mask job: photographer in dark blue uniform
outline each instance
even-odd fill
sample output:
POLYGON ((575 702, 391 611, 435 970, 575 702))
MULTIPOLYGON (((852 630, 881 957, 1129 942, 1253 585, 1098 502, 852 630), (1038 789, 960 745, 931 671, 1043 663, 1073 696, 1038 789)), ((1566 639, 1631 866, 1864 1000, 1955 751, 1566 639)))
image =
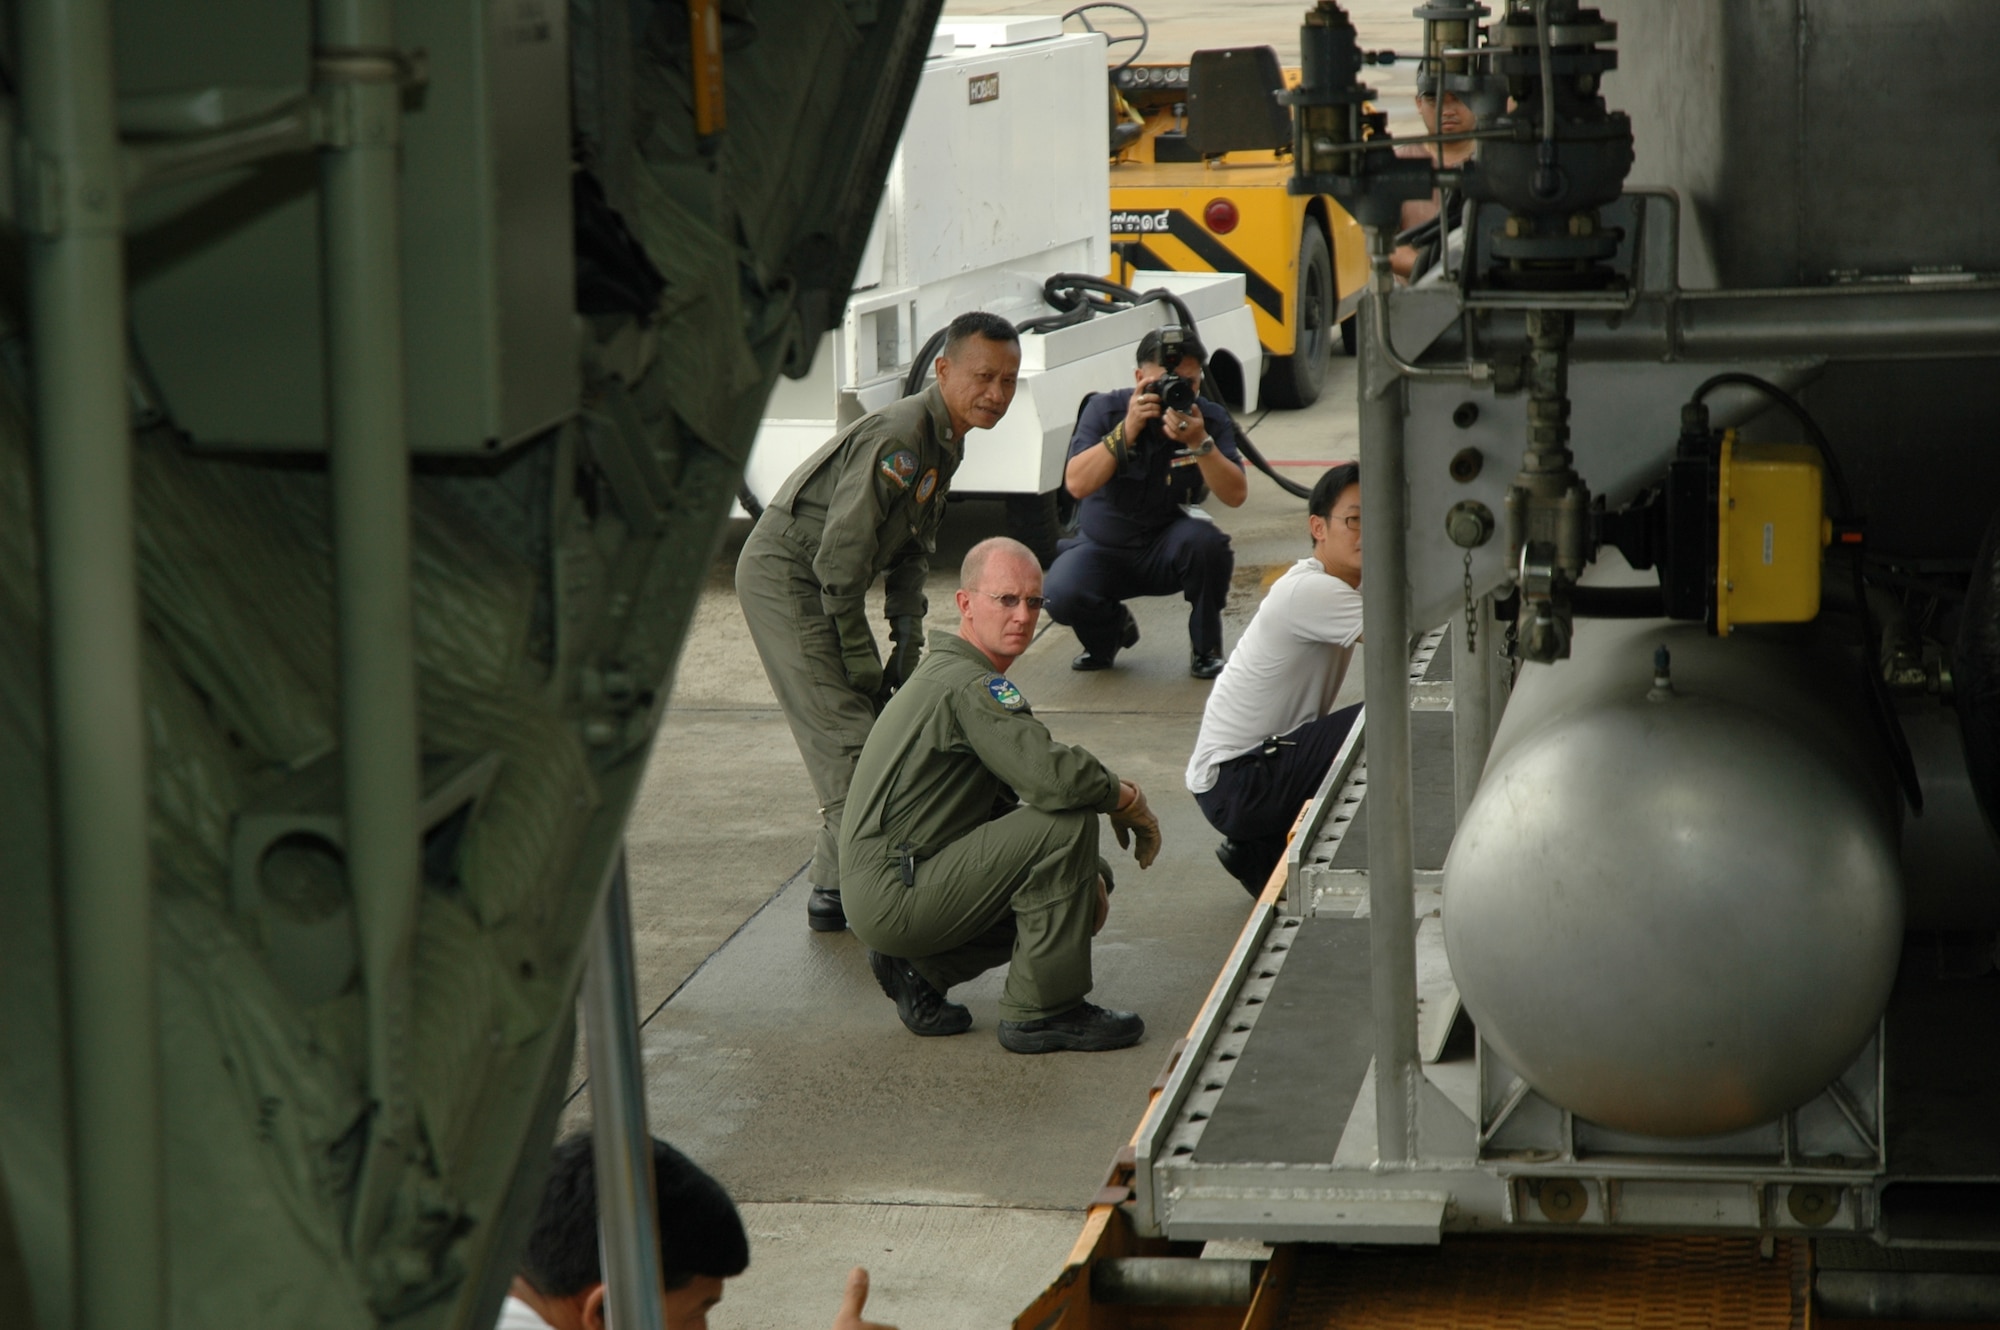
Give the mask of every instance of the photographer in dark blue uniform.
POLYGON ((1124 602, 1135 597, 1181 593, 1190 604, 1191 675, 1212 680, 1223 669, 1221 615, 1234 568, 1230 539, 1211 521, 1187 512, 1205 490, 1225 506, 1240 506, 1248 491, 1232 420, 1222 407, 1198 396, 1207 354, 1192 333, 1172 326, 1149 333, 1139 342, 1134 387, 1088 398, 1073 435, 1063 483, 1079 502, 1079 537, 1067 542, 1046 575, 1045 592, 1051 619, 1073 629, 1084 649, 1071 663, 1080 672, 1110 668, 1118 651, 1138 641, 1137 624, 1124 602))

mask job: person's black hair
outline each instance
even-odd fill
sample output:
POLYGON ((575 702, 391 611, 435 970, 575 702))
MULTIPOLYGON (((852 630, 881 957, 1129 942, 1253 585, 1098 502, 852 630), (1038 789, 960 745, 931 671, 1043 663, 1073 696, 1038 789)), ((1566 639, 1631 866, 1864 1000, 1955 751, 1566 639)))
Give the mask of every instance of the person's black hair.
POLYGON ((977 336, 993 342, 1019 344, 1019 333, 1012 323, 1003 317, 982 311, 973 311, 956 316, 948 326, 942 356, 951 360, 969 337, 977 336))
POLYGON ((1359 484, 1360 476, 1358 462, 1348 462, 1337 465, 1325 472, 1315 485, 1309 499, 1309 515, 1330 521, 1331 512, 1340 495, 1350 486, 1359 484))
MULTIPOLYGON (((1156 328, 1144 335, 1138 343, 1135 363, 1142 366, 1152 364, 1173 371, 1178 366, 1165 366, 1160 360, 1162 342, 1161 331, 1156 328)), ((1184 331, 1182 342, 1183 358, 1192 357, 1206 369, 1208 355, 1198 337, 1192 332, 1184 331)))
MULTIPOLYGON (((697 1275, 725 1279, 741 1273, 750 1262, 747 1236, 732 1199, 717 1181, 672 1147, 656 1139, 652 1143, 663 1284, 668 1291, 684 1287, 697 1275)), ((537 1291, 551 1297, 569 1297, 602 1280, 592 1140, 588 1134, 561 1141, 555 1148, 548 1180, 530 1232, 520 1272, 537 1291)))

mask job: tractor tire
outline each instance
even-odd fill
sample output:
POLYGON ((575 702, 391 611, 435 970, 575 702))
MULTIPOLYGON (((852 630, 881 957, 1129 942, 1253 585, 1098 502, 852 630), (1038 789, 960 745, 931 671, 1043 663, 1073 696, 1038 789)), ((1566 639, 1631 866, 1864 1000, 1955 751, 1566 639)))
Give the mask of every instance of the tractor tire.
MULTIPOLYGON (((1324 386, 1336 332, 1335 313, 1338 303, 1331 253, 1324 231, 1316 220, 1308 219, 1303 231, 1298 266, 1298 288, 1295 307, 1295 352, 1290 356, 1272 358, 1262 384, 1263 401, 1278 409, 1297 409, 1312 405, 1318 398, 1324 386)), ((1342 341, 1346 344, 1345 330, 1342 326, 1342 341)))
POLYGON ((1006 524, 1009 535, 1029 548, 1046 570, 1058 555, 1058 542, 1076 532, 1076 503, 1061 486, 1047 493, 1010 495, 1006 499, 1006 524))

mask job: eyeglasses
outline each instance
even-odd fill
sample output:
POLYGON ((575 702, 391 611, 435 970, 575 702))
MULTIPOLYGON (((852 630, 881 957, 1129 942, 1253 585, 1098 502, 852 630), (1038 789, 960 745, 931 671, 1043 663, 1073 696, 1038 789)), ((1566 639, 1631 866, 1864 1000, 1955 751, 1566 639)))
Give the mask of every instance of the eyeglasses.
POLYGON ((1039 612, 1047 602, 1044 597, 1037 595, 1024 596, 1014 593, 994 593, 982 590, 978 593, 986 596, 998 603, 1003 609, 1012 610, 1018 608, 1025 604, 1030 610, 1039 612))
POLYGON ((1337 523, 1343 526, 1351 533, 1356 533, 1360 532, 1362 519, 1359 512, 1336 516, 1331 515, 1325 519, 1330 526, 1337 523))

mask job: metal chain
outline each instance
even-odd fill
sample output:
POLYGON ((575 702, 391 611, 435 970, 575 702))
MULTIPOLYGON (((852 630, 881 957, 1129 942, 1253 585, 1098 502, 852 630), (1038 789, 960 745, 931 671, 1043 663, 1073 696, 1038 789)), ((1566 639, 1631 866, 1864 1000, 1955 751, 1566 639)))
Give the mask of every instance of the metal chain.
POLYGON ((1477 624, 1478 616, 1472 590, 1472 550, 1467 548, 1464 555, 1463 587, 1464 591, 1464 609, 1466 624, 1466 652, 1469 657, 1477 648, 1477 624))

